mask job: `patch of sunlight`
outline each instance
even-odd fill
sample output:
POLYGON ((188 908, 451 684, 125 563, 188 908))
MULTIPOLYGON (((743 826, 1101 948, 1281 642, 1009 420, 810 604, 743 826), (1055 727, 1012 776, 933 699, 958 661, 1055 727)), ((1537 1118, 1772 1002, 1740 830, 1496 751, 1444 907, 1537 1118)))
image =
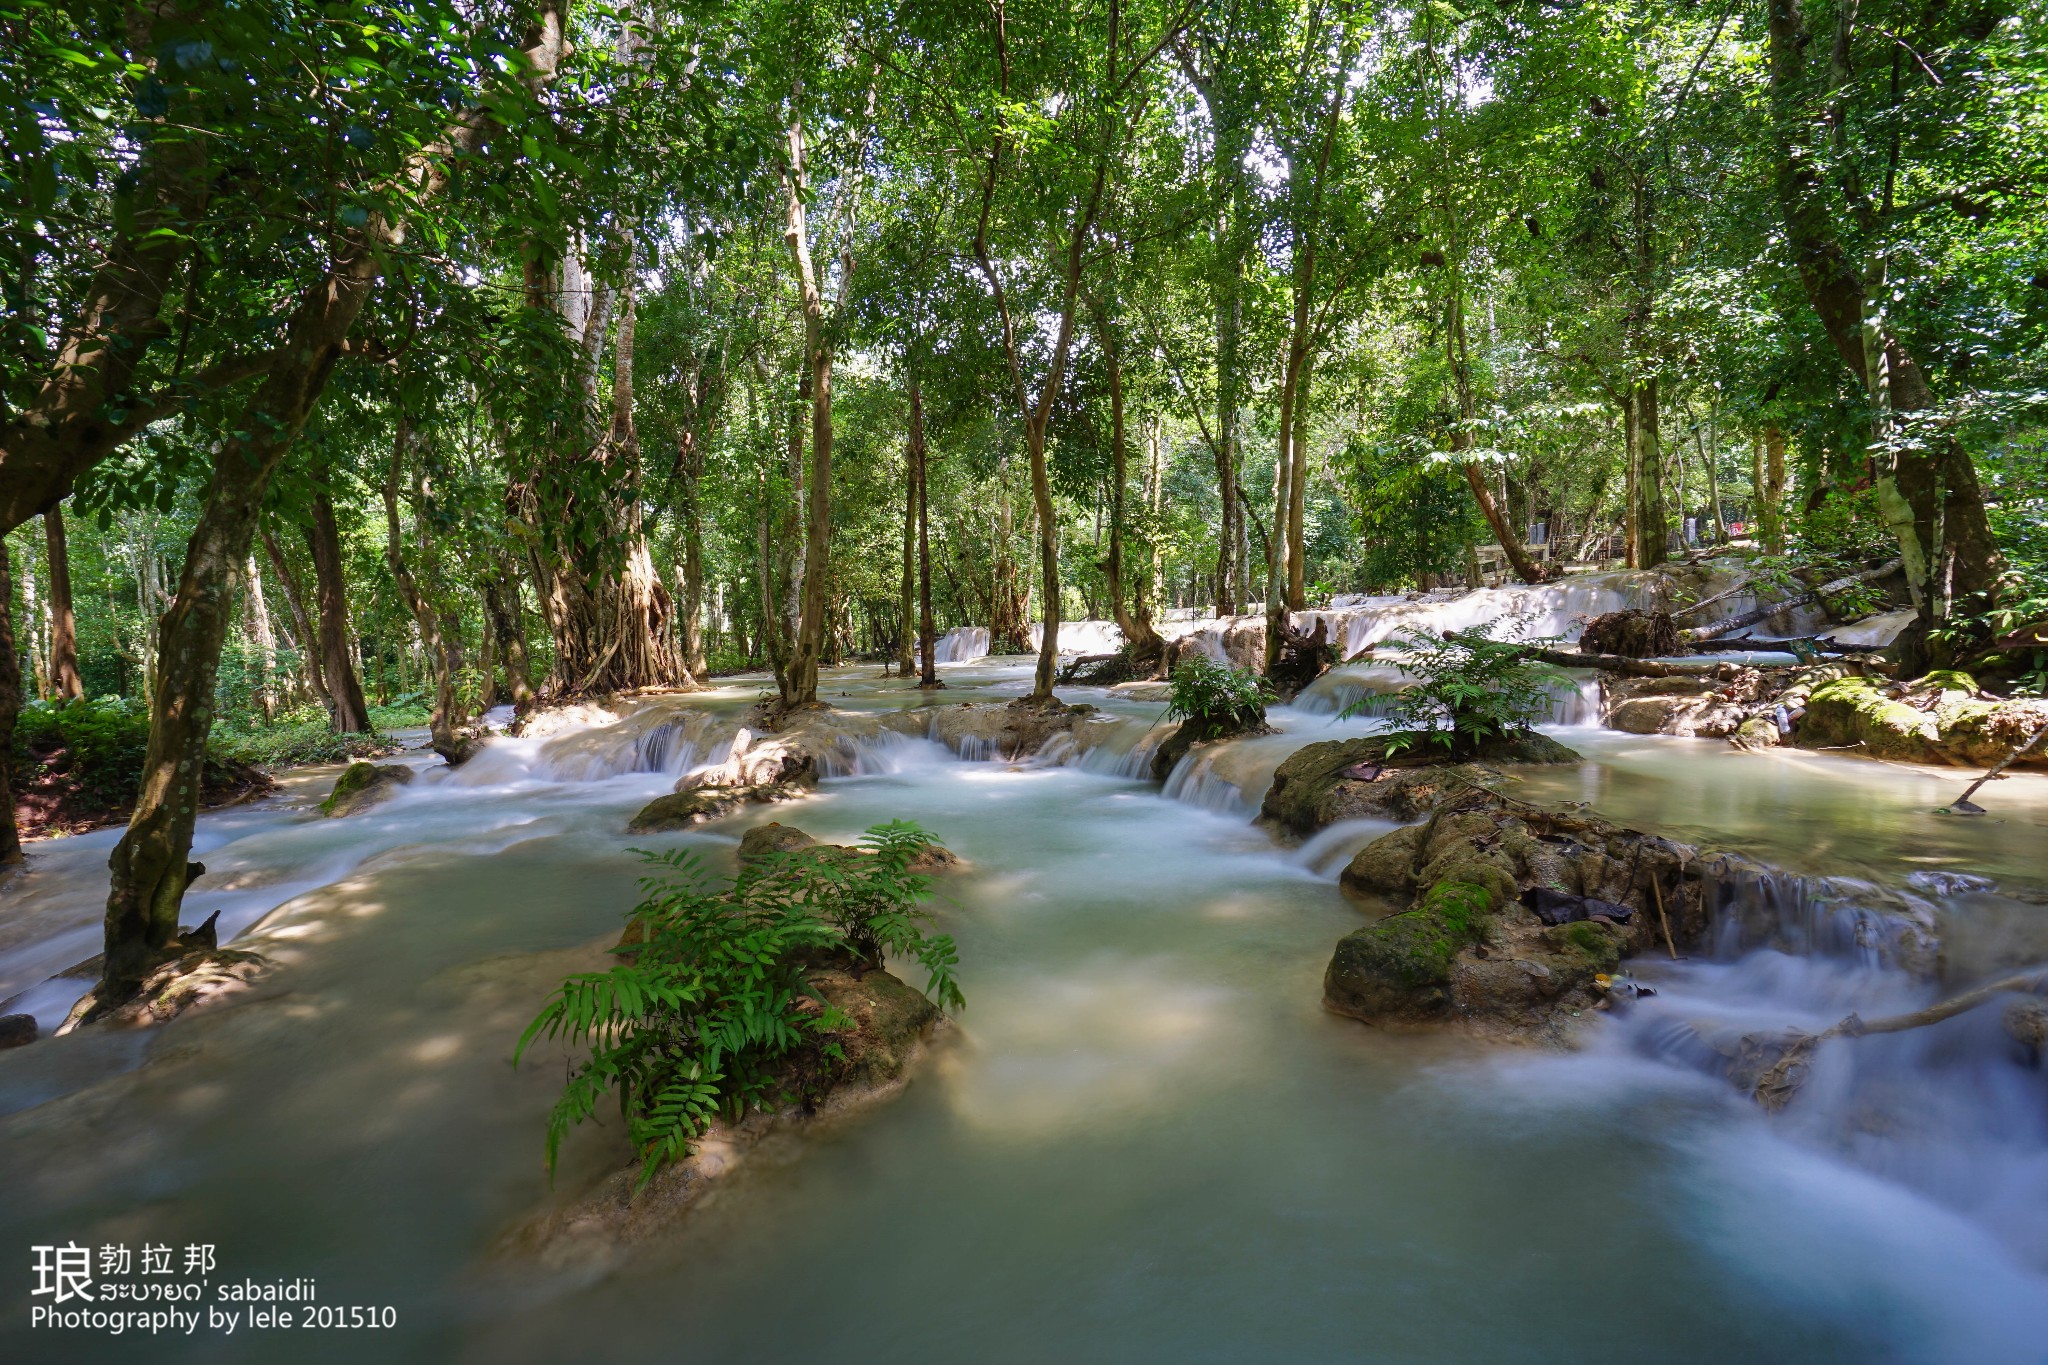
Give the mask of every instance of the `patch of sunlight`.
POLYGON ((1229 992, 1173 979, 1163 961, 1099 959, 1060 981, 1037 980, 978 993, 969 1019, 968 1045, 944 1055, 940 1068, 954 1114, 980 1131, 1037 1142, 1127 1126, 1184 1103, 1189 1089, 1228 1076, 1249 1047, 1241 1031, 1225 1027, 1229 992))
POLYGON ((444 1034, 423 1040, 409 1048, 409 1055, 414 1061, 424 1065, 437 1065, 451 1060, 460 1054, 465 1044, 465 1039, 458 1034, 444 1034))

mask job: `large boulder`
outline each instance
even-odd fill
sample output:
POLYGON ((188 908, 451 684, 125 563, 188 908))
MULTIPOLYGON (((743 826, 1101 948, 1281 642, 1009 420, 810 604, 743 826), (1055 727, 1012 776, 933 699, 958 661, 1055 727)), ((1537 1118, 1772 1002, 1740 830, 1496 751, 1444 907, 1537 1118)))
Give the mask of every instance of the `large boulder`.
POLYGON ((644 806, 629 821, 627 833, 638 834, 677 831, 729 816, 751 805, 792 801, 811 794, 807 784, 789 783, 736 787, 710 787, 694 788, 661 796, 644 806))
POLYGON ((1511 1036, 1567 1041, 1575 1018, 1602 1006, 1604 980, 1629 953, 1697 939, 1705 932, 1716 891, 1695 850, 1628 830, 1577 811, 1546 812, 1470 787, 1444 797, 1426 823, 1392 831, 1357 853, 1340 878, 1344 890, 1392 912, 1340 940, 1325 975, 1325 1004, 1334 1011, 1376 1024, 1450 1020, 1511 1036))
MULTIPOLYGON (((2040 700, 2002 700, 1984 695, 1969 674, 1944 669, 1909 682, 1895 683, 1878 677, 1847 675, 1813 685, 1794 737, 1801 747, 1858 749, 1869 756, 1897 761, 1978 766, 1996 763, 2048 722, 2048 703, 2040 700)), ((2048 750, 2038 749, 2018 761, 2023 766, 2048 767, 2048 750)))
POLYGON ((333 817, 351 815, 387 801, 415 779, 414 769, 398 764, 380 765, 357 761, 346 767, 320 808, 323 815, 333 817))
POLYGON ((1573 763, 1581 758, 1575 751, 1537 732, 1529 731, 1484 745, 1472 761, 1444 764, 1437 751, 1416 743, 1389 754, 1387 735, 1309 744, 1289 756, 1276 770, 1261 807, 1260 822, 1303 838, 1342 819, 1375 818, 1409 821, 1422 818, 1448 796, 1502 780, 1514 765, 1573 763))

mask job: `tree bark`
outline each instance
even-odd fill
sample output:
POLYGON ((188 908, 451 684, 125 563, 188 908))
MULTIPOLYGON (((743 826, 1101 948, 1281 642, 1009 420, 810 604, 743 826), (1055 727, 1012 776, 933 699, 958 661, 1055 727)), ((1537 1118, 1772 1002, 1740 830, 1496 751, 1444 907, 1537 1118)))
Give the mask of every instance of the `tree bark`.
POLYGON ((78 670, 75 619, 66 532, 60 505, 52 504, 43 514, 47 550, 49 605, 51 626, 48 663, 49 686, 53 697, 62 700, 78 699, 84 695, 84 687, 78 670))
POLYGON ((684 485, 682 513, 683 572, 682 649, 684 666, 692 678, 702 678, 706 671, 703 623, 704 569, 701 491, 704 468, 704 450, 696 429, 684 431, 678 464, 684 485))
MULTIPOLYGON (((898 676, 907 677, 917 665, 918 638, 915 626, 917 602, 917 564, 919 499, 917 457, 914 439, 906 435, 904 506, 902 534, 901 576, 895 646, 898 676)), ((910 420, 913 425, 920 423, 921 414, 913 412, 910 420)))
POLYGON ((259 694, 259 705, 266 721, 274 719, 280 700, 276 683, 276 639, 271 623, 261 571, 256 559, 252 553, 245 561, 244 578, 247 585, 247 607, 250 629, 258 650, 261 684, 259 694))
POLYGON ((324 489, 312 498, 312 519, 305 533, 315 573, 321 672, 326 682, 332 727, 336 733, 365 733, 371 729, 366 702, 355 664, 349 623, 347 582, 334 506, 324 489))
POLYGON ((793 116, 786 133, 786 239, 795 259, 803 317, 805 356, 809 370, 811 407, 811 451, 806 504, 805 573, 797 632, 791 656, 788 706, 816 705, 819 667, 827 629, 833 439, 832 392, 833 351, 826 335, 825 305, 810 251, 806 216, 805 141, 801 119, 793 116))

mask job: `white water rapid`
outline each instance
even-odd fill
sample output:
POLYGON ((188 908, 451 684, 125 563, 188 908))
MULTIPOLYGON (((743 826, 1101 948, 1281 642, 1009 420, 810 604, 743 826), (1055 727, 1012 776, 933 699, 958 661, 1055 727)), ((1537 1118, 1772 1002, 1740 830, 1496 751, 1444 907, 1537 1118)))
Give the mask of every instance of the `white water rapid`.
MULTIPOLYGON (((1299 744, 1372 730, 1376 717, 1334 721, 1342 686, 1384 693, 1399 677, 1375 664, 1272 713, 1280 733, 1197 750, 1159 788, 1147 780, 1164 704, 1139 690, 1061 689, 1105 716, 1024 764, 950 751, 916 725, 848 744, 816 796, 677 835, 627 837, 629 815, 687 771, 727 756, 760 679, 614 716, 592 710, 545 736, 499 741, 459 771, 414 754, 422 776, 385 806, 331 821, 313 810, 333 771, 295 774, 278 798, 202 818, 192 920, 220 908, 224 934, 282 964, 256 995, 139 1034, 92 1030, 0 1053, 0 1250, 16 1264, 0 1316, 0 1360, 214 1361, 903 1360, 1241 1360, 1795 1362, 2040 1362, 2048 1335, 2048 1091, 1987 1010, 1914 1033, 1831 1044, 1793 1108, 1767 1115, 1712 1072, 1712 1041, 1755 1028, 1819 1027, 1926 1004, 1940 988, 1857 947, 1859 916, 1904 916, 1937 924, 1954 982, 2048 955, 2048 777, 1998 782, 1984 820, 1934 817, 1968 776, 1809 753, 1739 754, 1723 743, 1557 729, 1588 761, 1527 776, 1515 791, 1784 866, 1786 877, 1728 885, 1716 939, 1686 960, 1630 964, 1657 991, 1569 1057, 1372 1029, 1322 1011, 1319 982, 1333 945, 1365 917, 1334 885, 1347 858, 1391 825, 1355 821, 1287 850, 1249 822, 1277 764, 1299 744), (971 864, 945 884, 938 916, 959 942, 968 1008, 899 1099, 757 1162, 612 1273, 499 1258, 495 1241, 538 1208, 573 1198, 620 1160, 616 1112, 574 1134, 551 1193, 541 1137, 566 1058, 509 1067, 517 1034, 563 974, 593 967, 635 897, 636 847, 690 847, 724 870, 742 828, 772 818, 835 841, 899 816, 924 823, 971 864), (117 1339, 27 1326, 29 1247, 70 1242, 216 1246, 220 1280, 314 1278, 322 1304, 394 1305, 394 1330, 117 1339)), ((95 952, 109 832, 44 845, 0 897, 0 1005, 58 1016, 83 983, 51 976, 95 952)), ((860 668, 828 673, 826 699, 862 713, 1022 694, 1030 660, 955 662, 937 699, 860 668)))

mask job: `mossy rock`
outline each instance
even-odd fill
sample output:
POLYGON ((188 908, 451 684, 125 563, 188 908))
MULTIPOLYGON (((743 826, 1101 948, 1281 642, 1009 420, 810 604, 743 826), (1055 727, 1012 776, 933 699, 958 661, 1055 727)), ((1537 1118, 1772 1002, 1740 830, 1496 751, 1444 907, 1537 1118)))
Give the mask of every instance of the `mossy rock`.
POLYGON ((1288 756, 1276 770, 1261 807, 1261 820, 1296 835, 1305 836, 1343 820, 1369 817, 1409 821, 1427 815, 1446 799, 1498 779, 1499 775, 1484 764, 1571 764, 1581 758, 1574 750, 1532 730, 1482 745, 1471 761, 1452 761, 1439 749, 1413 742, 1389 755, 1389 735, 1313 743, 1288 756))
POLYGON ((1324 977, 1325 1004, 1336 1012, 1366 1020, 1422 1020, 1441 1013, 1451 1004, 1451 967, 1461 949, 1482 937, 1491 921, 1490 913, 1496 902, 1491 888, 1471 883, 1445 880, 1434 885, 1419 904, 1345 936, 1338 945, 1324 977))
POLYGON ((819 841, 800 829, 775 822, 750 827, 742 836, 738 854, 739 863, 746 865, 771 855, 816 846, 819 841))
POLYGON ((1886 696, 1881 680, 1864 677, 1845 677, 1819 686, 1809 695, 1806 712, 1798 724, 1796 738, 1801 747, 1846 747, 1859 745, 1873 757, 1907 761, 1927 761, 1933 757, 1940 730, 1936 716, 1886 696))
POLYGON ((333 789, 320 808, 323 815, 333 817, 350 815, 379 804, 395 795, 398 789, 414 781, 415 771, 402 765, 379 765, 366 762, 350 763, 337 780, 333 789))

